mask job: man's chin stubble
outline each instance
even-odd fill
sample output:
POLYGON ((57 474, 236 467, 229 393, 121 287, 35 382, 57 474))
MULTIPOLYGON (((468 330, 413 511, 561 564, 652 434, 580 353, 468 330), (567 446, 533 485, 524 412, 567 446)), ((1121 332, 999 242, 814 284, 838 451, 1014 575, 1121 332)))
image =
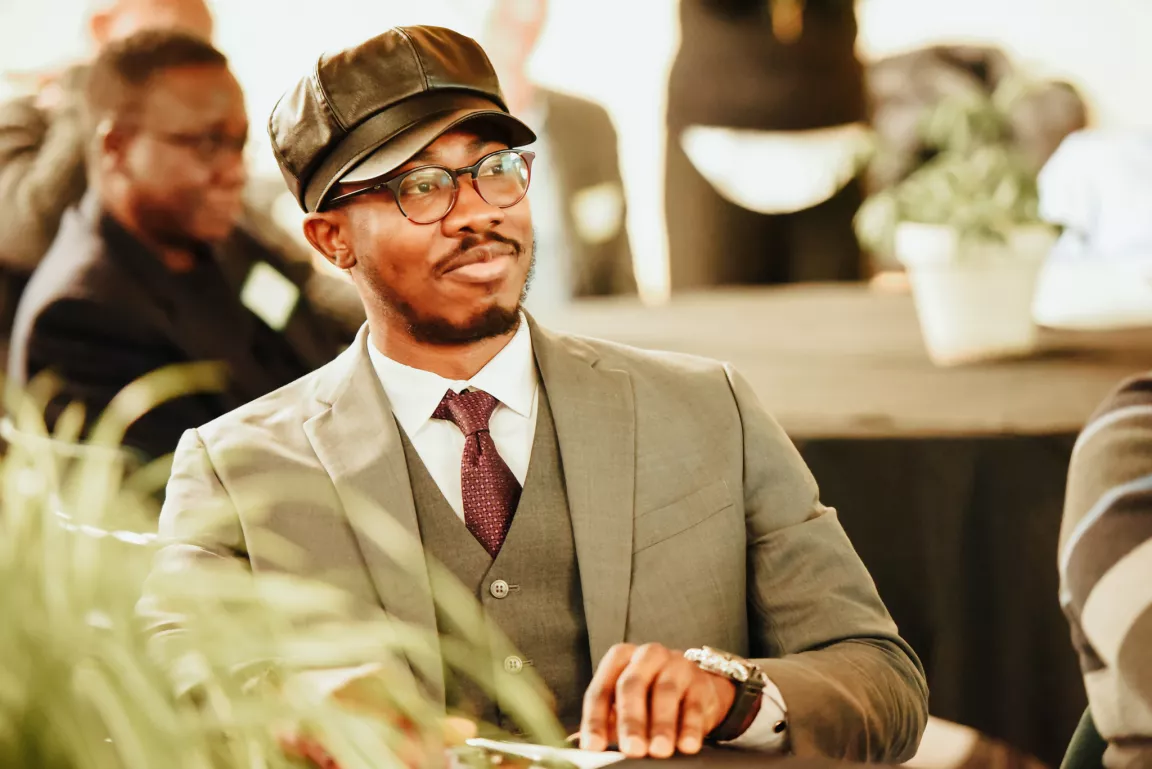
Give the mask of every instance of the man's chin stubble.
POLYGON ((414 340, 422 343, 440 346, 461 346, 508 334, 515 330, 519 321, 520 304, 511 309, 494 306, 488 308, 464 324, 456 324, 443 318, 418 318, 410 307, 396 307, 407 324, 409 333, 414 340))
POLYGON ((518 326, 523 304, 527 297, 535 272, 536 240, 534 236, 530 257, 529 267, 517 305, 511 309, 492 305, 462 324, 454 323, 444 318, 424 317, 411 305, 398 296, 387 286, 378 283, 374 292, 383 300, 388 311, 404 323, 411 338, 420 343, 441 346, 461 346, 512 333, 518 326))

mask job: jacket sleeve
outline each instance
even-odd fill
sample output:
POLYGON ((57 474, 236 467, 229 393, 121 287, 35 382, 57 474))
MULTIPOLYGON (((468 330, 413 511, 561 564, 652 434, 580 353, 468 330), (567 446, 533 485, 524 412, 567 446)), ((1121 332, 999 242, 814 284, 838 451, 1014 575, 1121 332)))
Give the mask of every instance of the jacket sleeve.
POLYGON ((781 428, 761 406, 745 380, 729 368, 729 381, 741 416, 744 444, 744 485, 749 567, 748 590, 751 648, 780 692, 786 709, 791 751, 800 756, 823 755, 857 761, 898 763, 913 757, 927 721, 927 688, 922 667, 913 651, 900 637, 868 573, 839 524, 835 511, 820 504, 817 486, 805 464, 781 428))
POLYGON ((66 106, 50 117, 37 107, 31 98, 12 100, 0 106, 0 265, 24 273, 31 272, 43 257, 55 236, 65 209, 79 199, 85 187, 83 122, 76 107, 66 106))
MULTIPOLYGON (((239 515, 220 479, 197 430, 189 430, 183 434, 175 453, 159 524, 159 535, 163 545, 156 555, 150 575, 145 582, 137 610, 153 640, 155 650, 161 658, 170 661, 178 655, 172 647, 179 637, 184 614, 179 601, 165 588, 174 580, 187 580, 204 571, 227 574, 249 574, 249 567, 239 515)), ((190 690, 195 683, 191 680, 179 683, 181 689, 190 690)))
POLYGON ((1107 765, 1127 765, 1121 756, 1138 746, 1139 740, 1124 741, 1130 735, 1147 735, 1152 727, 1146 714, 1152 714, 1152 669, 1147 652, 1152 648, 1152 381, 1142 375, 1121 387, 1082 432, 1073 452, 1069 471, 1059 553, 1060 601, 1071 628, 1071 638, 1080 660, 1087 695, 1096 727, 1120 754, 1107 765))

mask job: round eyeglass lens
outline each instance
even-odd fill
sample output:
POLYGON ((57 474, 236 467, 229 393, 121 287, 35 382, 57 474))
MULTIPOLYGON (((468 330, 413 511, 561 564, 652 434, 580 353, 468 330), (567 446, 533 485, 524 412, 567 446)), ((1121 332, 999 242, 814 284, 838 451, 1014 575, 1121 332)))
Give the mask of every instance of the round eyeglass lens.
POLYGON ((414 171, 406 176, 399 186, 398 202, 403 213, 409 218, 418 223, 429 223, 437 221, 445 216, 451 207, 454 200, 455 192, 452 178, 448 172, 441 168, 422 168, 414 171))

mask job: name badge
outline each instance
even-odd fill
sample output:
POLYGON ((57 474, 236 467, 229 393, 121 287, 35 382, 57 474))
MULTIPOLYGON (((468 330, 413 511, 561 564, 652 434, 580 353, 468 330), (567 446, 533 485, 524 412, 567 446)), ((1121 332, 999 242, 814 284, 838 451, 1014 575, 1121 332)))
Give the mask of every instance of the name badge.
POLYGON ((299 299, 300 291, 294 283, 265 262, 257 262, 250 271, 244 283, 240 297, 243 304, 275 331, 283 331, 299 299))

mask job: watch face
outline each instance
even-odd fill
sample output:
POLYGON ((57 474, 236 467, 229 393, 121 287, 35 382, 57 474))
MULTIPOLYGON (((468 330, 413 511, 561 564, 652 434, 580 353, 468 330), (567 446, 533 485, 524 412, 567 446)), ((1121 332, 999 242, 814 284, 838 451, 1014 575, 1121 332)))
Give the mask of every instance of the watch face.
POLYGON ((704 670, 730 679, 737 682, 743 683, 751 681, 761 683, 766 682, 766 676, 758 665, 738 656, 706 647, 699 650, 693 650, 685 656, 697 663, 704 670))

